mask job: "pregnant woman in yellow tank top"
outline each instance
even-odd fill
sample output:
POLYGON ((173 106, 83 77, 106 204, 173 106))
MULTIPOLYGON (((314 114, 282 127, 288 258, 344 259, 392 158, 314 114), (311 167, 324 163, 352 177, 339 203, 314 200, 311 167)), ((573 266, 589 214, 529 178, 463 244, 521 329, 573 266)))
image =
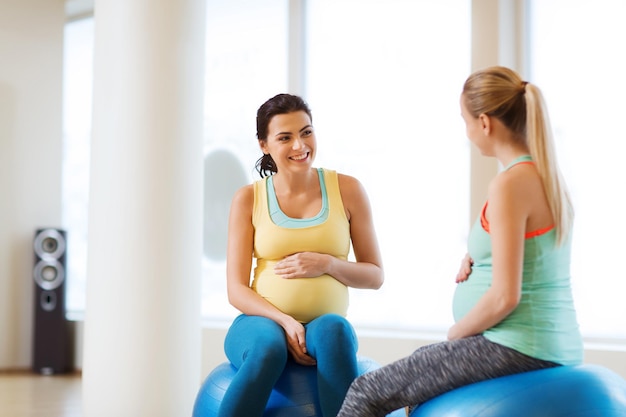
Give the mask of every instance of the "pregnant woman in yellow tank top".
POLYGON ((356 355, 357 341, 353 328, 345 318, 348 306, 348 287, 377 289, 383 284, 383 269, 367 194, 358 179, 329 170, 312 167, 317 148, 310 109, 301 97, 281 93, 262 104, 257 113, 257 136, 263 155, 256 164, 262 179, 237 191, 232 202, 229 223, 227 258, 227 289, 230 303, 242 313, 231 325, 225 340, 225 354, 238 370, 220 405, 219 416, 261 416, 272 389, 288 359, 303 365, 317 365, 320 403, 324 417, 336 416, 350 384, 358 374, 356 355), (351 244, 356 260, 347 259, 351 244), (254 264, 254 278, 250 279, 254 264))
POLYGON ((266 181, 257 181, 254 185, 254 202, 253 223, 255 230, 254 255, 257 261, 252 289, 280 310, 302 323, 307 323, 324 314, 334 313, 345 317, 348 306, 348 290, 346 285, 327 273, 321 274, 313 279, 307 277, 286 279, 275 271, 280 262, 294 253, 310 252, 329 255, 341 260, 347 260, 350 244, 350 226, 341 199, 337 172, 320 169, 318 171, 322 196, 322 208, 315 216, 305 219, 287 217, 279 206, 273 185, 273 177, 268 177, 266 181))

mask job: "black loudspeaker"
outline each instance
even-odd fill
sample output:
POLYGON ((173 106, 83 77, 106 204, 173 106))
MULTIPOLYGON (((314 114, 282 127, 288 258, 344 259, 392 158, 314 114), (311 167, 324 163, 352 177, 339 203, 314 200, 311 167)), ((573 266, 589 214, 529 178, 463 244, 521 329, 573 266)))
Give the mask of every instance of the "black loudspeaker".
POLYGON ((65 373, 71 371, 71 349, 69 324, 66 318, 65 301, 66 275, 66 232, 60 229, 46 228, 36 230, 33 246, 35 258, 33 274, 34 284, 34 323, 33 352, 33 370, 38 373, 49 375, 57 373, 65 373))

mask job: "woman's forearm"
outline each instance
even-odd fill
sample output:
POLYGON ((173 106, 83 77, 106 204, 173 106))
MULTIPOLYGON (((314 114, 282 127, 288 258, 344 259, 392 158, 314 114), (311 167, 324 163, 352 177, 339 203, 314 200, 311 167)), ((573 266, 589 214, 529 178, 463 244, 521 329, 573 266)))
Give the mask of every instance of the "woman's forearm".
POLYGON ((454 340, 479 334, 496 325, 508 316, 517 306, 519 299, 498 294, 492 288, 484 294, 475 306, 460 320, 451 327, 448 332, 448 340, 454 340))
POLYGON ((273 320, 283 326, 290 317, 271 304, 249 287, 241 285, 228 289, 228 297, 230 304, 238 310, 247 315, 262 316, 273 320))
POLYGON ((366 262, 353 262, 336 258, 328 255, 330 257, 327 270, 327 274, 333 277, 345 285, 349 287, 364 289, 377 289, 381 287, 384 281, 384 273, 382 267, 372 263, 366 262))

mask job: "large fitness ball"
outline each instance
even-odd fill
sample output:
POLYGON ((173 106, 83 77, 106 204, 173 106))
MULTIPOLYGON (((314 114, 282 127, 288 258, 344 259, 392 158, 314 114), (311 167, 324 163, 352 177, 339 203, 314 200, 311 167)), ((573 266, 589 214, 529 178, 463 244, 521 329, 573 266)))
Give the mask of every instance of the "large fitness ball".
MULTIPOLYGON (((289 361, 271 393, 263 417, 322 417, 319 404, 317 388, 317 373, 315 367, 297 365, 294 361, 289 361)), ((217 366, 207 377, 203 383, 196 398, 193 411, 193 417, 216 417, 220 403, 236 371, 230 363, 226 362, 217 366)), ((358 363, 359 375, 381 367, 370 358, 358 357, 358 363)), ((406 412, 402 409, 388 415, 390 417, 406 417, 406 412)))
POLYGON ((427 401, 412 412, 410 417, 601 417, 626 417, 626 381, 612 370, 596 365, 581 365, 579 366, 566 366, 534 371, 483 381, 453 390, 427 401))

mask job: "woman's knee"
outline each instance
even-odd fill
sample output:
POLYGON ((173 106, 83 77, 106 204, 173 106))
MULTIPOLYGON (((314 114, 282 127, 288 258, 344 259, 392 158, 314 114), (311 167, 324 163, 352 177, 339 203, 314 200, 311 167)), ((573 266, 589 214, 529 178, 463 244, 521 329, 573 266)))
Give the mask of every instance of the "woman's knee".
POLYGON ((356 352, 358 347, 357 337, 353 327, 344 317, 336 314, 326 314, 315 319, 306 326, 306 336, 307 346, 314 347, 327 344, 335 346, 342 346, 346 348, 350 351, 356 352))
POLYGON ((344 337, 356 340, 356 334, 351 324, 342 316, 335 314, 326 314, 319 317, 307 325, 307 331, 313 333, 326 337, 329 335, 344 337))
POLYGON ((255 361, 272 365, 278 365, 286 363, 288 355, 286 339, 283 330, 277 323, 270 319, 258 316, 239 316, 229 330, 225 342, 225 351, 230 361, 237 367, 245 360, 251 359, 255 361))

